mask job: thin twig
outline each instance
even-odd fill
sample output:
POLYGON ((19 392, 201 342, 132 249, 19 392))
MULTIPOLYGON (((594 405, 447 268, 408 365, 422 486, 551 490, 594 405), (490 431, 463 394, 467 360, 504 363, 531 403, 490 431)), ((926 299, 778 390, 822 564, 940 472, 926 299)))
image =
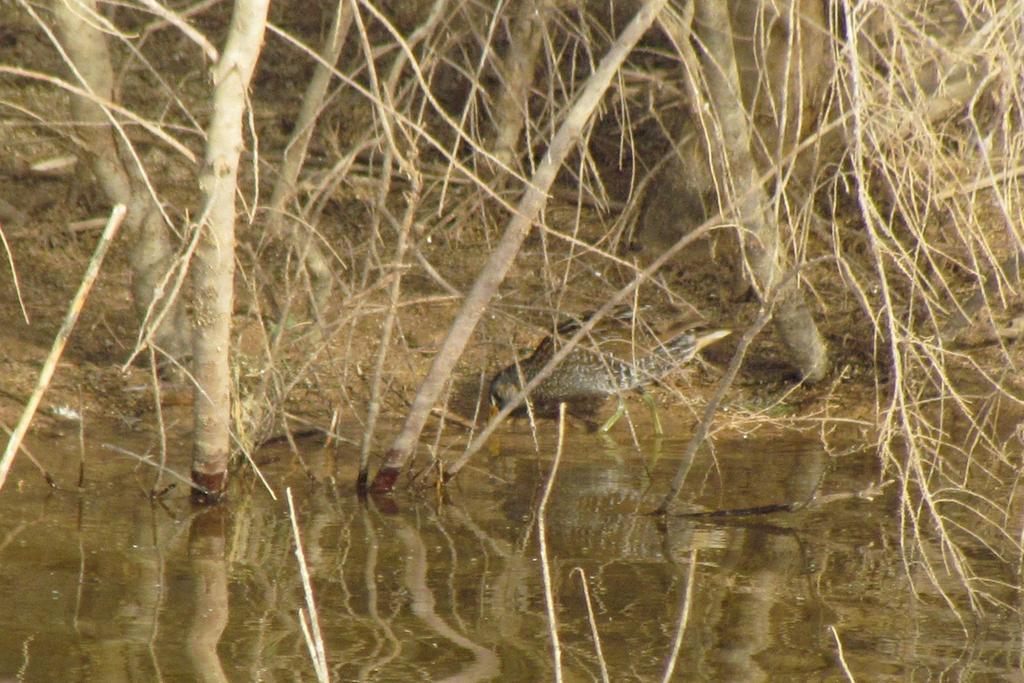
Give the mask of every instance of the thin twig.
POLYGON ((834 625, 830 625, 829 630, 833 636, 836 644, 838 661, 848 681, 855 683, 855 678, 849 668, 845 658, 842 643, 837 630, 834 625))
POLYGON ((671 650, 662 679, 664 683, 672 680, 686 627, 693 596, 698 555, 697 549, 690 553, 686 586, 680 607, 680 614, 675 633, 671 650))
MULTIPOLYGON (((58 487, 55 480, 52 476, 26 446, 22 443, 20 449, 41 474, 48 485, 52 488, 57 489, 58 487)), ((12 434, 12 430, 2 423, 0 423, 0 428, 10 436, 12 434)))
POLYGON ((139 0, 145 8, 164 21, 176 28, 200 47, 209 63, 216 63, 220 57, 217 50, 201 32, 197 30, 181 15, 169 8, 153 0, 139 0))
MULTIPOLYGON (((139 462, 157 468, 161 467, 159 463, 153 461, 151 457, 139 454, 114 444, 106 443, 102 443, 100 447, 134 459, 139 462)), ((163 468, 167 474, 190 487, 194 490, 207 496, 211 492, 186 477, 169 468, 163 468)))
POLYGON ((564 440, 566 416, 566 403, 559 403, 558 439, 556 451, 537 511, 537 525, 541 564, 545 595, 545 602, 548 618, 548 625, 554 659, 555 677, 556 682, 562 682, 561 652, 556 611, 554 602, 547 550, 545 525, 546 519, 546 508, 558 469, 562 453, 564 440))
POLYGON ((329 679, 325 649, 320 628, 317 609, 304 553, 290 486, 286 487, 286 494, 290 521, 295 545, 295 553, 299 566, 306 606, 306 614, 299 610, 300 622, 302 626, 310 656, 319 681, 327 683, 329 679))
POLYGON ((692 434, 669 490, 662 502, 654 513, 661 515, 666 514, 671 504, 682 488, 696 452, 709 433, 711 424, 726 393, 733 383, 744 360, 749 346, 773 316, 780 292, 785 292, 790 283, 804 270, 818 263, 831 260, 831 255, 802 263, 799 267, 790 269, 771 290, 767 292, 758 317, 746 331, 741 339, 726 371, 719 383, 714 394, 707 404, 700 422, 692 434))
POLYGON ((2 225, 0 225, 0 239, 6 254, 9 266, 11 268, 12 278, 16 294, 22 314, 24 320, 27 326, 31 324, 23 299, 19 280, 13 257, 4 231, 2 225))
POLYGON ((601 673, 601 678, 604 683, 609 683, 610 679, 606 661, 604 656, 599 632, 597 626, 586 575, 582 567, 575 567, 572 573, 578 573, 580 580, 588 616, 588 621, 590 628, 601 673))
POLYGON ((157 492, 161 490, 161 478, 166 465, 167 448, 166 427, 164 420, 161 395, 161 390, 158 372, 156 353, 152 345, 148 346, 150 377, 153 389, 154 408, 157 420, 159 440, 160 457, 156 480, 153 485, 152 492, 157 492))
POLYGON ((697 450, 706 438, 715 415, 722 400, 734 381, 742 364, 749 346, 771 318, 771 306, 765 306, 754 324, 746 331, 738 345, 728 368, 718 385, 714 394, 705 407, 702 418, 691 436, 669 490, 654 514, 665 515, 670 506, 682 488, 697 450))
MULTIPOLYGON (((388 307, 384 320, 374 363, 366 421, 360 450, 359 469, 357 475, 357 487, 361 492, 367 488, 369 458, 381 405, 381 399, 387 355, 397 318, 406 253, 410 243, 410 238, 422 192, 422 179, 415 163, 416 147, 411 145, 408 151, 399 146, 394 129, 397 122, 393 122, 388 112, 394 108, 384 105, 391 103, 394 97, 394 78, 390 79, 382 86, 378 79, 373 63, 371 46, 360 13, 356 10, 353 15, 363 45, 372 87, 379 97, 374 100, 387 143, 385 168, 387 172, 378 192, 375 219, 375 229, 379 224, 380 217, 386 210, 386 204, 391 184, 391 160, 395 161, 412 186, 406 198, 406 209, 398 232, 393 265, 394 272, 389 292, 388 307)), ((404 56, 411 56, 407 51, 404 56)))

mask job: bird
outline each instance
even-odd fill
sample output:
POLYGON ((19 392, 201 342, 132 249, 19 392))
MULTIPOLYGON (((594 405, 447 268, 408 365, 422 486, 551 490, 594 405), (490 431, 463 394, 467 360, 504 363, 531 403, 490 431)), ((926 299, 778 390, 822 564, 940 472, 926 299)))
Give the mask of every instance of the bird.
MULTIPOLYGON (((531 412, 535 417, 554 418, 558 416, 559 404, 566 403, 568 413, 590 424, 595 413, 609 397, 616 396, 619 403, 614 414, 598 429, 606 434, 625 412, 623 394, 629 391, 639 392, 651 410, 655 434, 660 435, 664 433, 652 397, 643 389, 646 385, 661 379, 670 372, 690 360, 703 348, 731 334, 729 329, 713 329, 705 331, 690 331, 672 336, 653 351, 630 362, 597 350, 581 347, 574 348, 539 385, 533 388, 525 402, 513 411, 513 415, 521 416, 531 412)), ((489 384, 489 396, 493 413, 498 412, 514 401, 524 386, 540 372, 557 350, 555 336, 549 335, 541 340, 529 356, 518 360, 496 373, 489 384)), ((564 322, 556 328, 557 335, 567 335, 576 331, 593 313, 589 313, 564 322)))

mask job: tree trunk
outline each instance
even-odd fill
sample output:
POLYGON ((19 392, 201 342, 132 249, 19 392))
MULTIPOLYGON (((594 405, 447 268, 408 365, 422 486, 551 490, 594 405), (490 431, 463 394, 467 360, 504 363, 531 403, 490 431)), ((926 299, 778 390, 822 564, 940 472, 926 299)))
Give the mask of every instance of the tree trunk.
POLYGON ((269 0, 236 0, 226 46, 213 72, 214 84, 213 111, 208 130, 206 158, 200 184, 206 205, 197 229, 202 231, 192 266, 194 309, 193 345, 195 386, 192 479, 207 493, 195 495, 198 502, 217 502, 226 491, 228 458, 230 451, 230 394, 231 378, 229 362, 235 247, 235 200, 239 157, 242 146, 242 118, 246 105, 246 91, 261 48, 269 0))
MULTIPOLYGON (((521 0, 514 18, 508 47, 501 66, 501 79, 503 87, 499 89, 495 110, 495 125, 491 147, 497 160, 501 166, 516 168, 516 157, 523 151, 519 143, 529 110, 529 94, 532 86, 543 35, 543 26, 547 13, 547 3, 543 0, 521 0)), ((510 179, 500 168, 495 168, 495 175, 502 185, 510 179)))
POLYGON ((728 6, 718 0, 701 0, 696 3, 695 16, 703 46, 704 75, 714 121, 706 120, 706 125, 718 145, 712 153, 723 209, 734 216, 739 226, 744 259, 762 299, 774 303, 774 327, 789 355, 790 360, 805 381, 814 382, 824 379, 829 367, 825 343, 793 277, 783 282, 786 266, 779 242, 779 228, 768 210, 769 200, 758 179, 759 175, 752 152, 752 135, 749 116, 742 104, 728 6))
POLYGON ((79 128, 76 133, 85 144, 85 151, 92 171, 110 202, 124 204, 128 209, 124 225, 132 240, 129 262, 132 273, 132 292, 137 318, 144 325, 156 317, 152 312, 169 305, 170 309, 153 336, 161 352, 177 357, 183 356, 187 350, 187 319, 182 303, 165 301, 162 283, 173 263, 175 252, 162 214, 149 192, 135 158, 127 152, 129 143, 121 130, 116 136, 112 115, 97 101, 110 101, 113 94, 114 75, 104 34, 96 28, 101 22, 83 19, 92 16, 98 17, 95 0, 64 0, 54 3, 53 10, 62 44, 70 61, 69 66, 81 87, 94 95, 96 99, 75 95, 71 96, 72 115, 79 128))
POLYGON ((344 0, 338 0, 333 19, 320 52, 321 61, 317 62, 306 89, 298 116, 294 123, 291 137, 284 150, 283 159, 267 210, 267 228, 274 239, 288 239, 310 274, 313 286, 316 308, 320 309, 330 293, 332 274, 328 259, 323 250, 307 233, 294 229, 292 221, 285 217, 285 206, 295 198, 299 174, 306 159, 309 144, 318 118, 324 107, 324 100, 333 75, 332 70, 338 59, 352 23, 352 4, 344 0))

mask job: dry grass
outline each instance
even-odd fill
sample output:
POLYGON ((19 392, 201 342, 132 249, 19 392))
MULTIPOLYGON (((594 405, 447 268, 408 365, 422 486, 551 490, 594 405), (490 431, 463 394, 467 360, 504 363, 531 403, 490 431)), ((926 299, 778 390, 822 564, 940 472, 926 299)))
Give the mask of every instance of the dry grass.
POLYGON ((899 3, 865 12, 845 3, 843 19, 856 38, 837 48, 835 57, 844 105, 849 108, 847 177, 832 181, 850 183, 860 210, 856 238, 865 242, 860 254, 836 219, 832 243, 844 266, 856 260, 868 279, 857 278, 852 267, 843 267, 846 285, 856 293, 874 332, 878 352, 888 361, 887 377, 877 379, 879 447, 885 470, 900 481, 902 539, 912 579, 924 575, 945 597, 950 574, 961 580, 973 608, 1002 600, 962 548, 979 543, 1015 567, 1021 559, 1014 462, 1019 459, 1019 445, 1007 439, 1007 428, 1020 413, 1021 391, 1011 380, 1021 355, 997 333, 1000 323, 1019 302, 1019 276, 1007 267, 1024 245, 1019 207, 1021 199, 1018 178, 1003 172, 1019 167, 1024 139, 1020 137, 1021 81, 1020 17, 996 3, 899 3), (955 344, 949 322, 966 313, 991 347, 976 354, 955 344), (987 293, 978 311, 964 310, 972 291, 987 293), (951 106, 940 106, 951 91, 967 93, 951 106))

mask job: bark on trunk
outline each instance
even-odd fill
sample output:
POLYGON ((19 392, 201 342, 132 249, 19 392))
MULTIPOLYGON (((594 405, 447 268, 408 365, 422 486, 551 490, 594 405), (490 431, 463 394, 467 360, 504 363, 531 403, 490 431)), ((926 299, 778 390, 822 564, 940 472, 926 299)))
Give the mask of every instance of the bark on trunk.
POLYGON ((198 229, 202 231, 195 254, 192 272, 194 311, 193 343, 195 387, 192 480, 208 492, 196 496, 198 502, 217 502, 226 491, 228 461, 230 450, 230 339, 233 292, 235 230, 235 201, 238 165, 242 145, 242 121, 247 99, 246 91, 261 48, 269 0, 238 0, 235 5, 226 46, 213 72, 214 84, 213 111, 208 130, 206 159, 200 182, 206 208, 198 229))
POLYGON ((98 17, 95 0, 60 0, 53 7, 57 28, 75 78, 84 90, 93 94, 95 99, 78 95, 71 96, 71 109, 74 120, 79 124, 78 137, 85 142, 85 152, 94 175, 110 202, 123 204, 128 208, 124 226, 132 242, 129 259, 132 276, 133 301, 138 320, 144 325, 156 317, 152 312, 169 305, 170 309, 152 337, 162 352, 180 358, 188 351, 187 319, 183 306, 179 301, 166 302, 162 284, 173 263, 175 252, 164 218, 145 184, 142 172, 133 156, 128 153, 128 141, 115 130, 112 115, 97 102, 112 99, 114 76, 105 36, 97 27, 101 23, 88 17, 98 17))
POLYGON ((508 176, 501 173, 501 167, 514 167, 515 158, 521 151, 519 141, 527 118, 529 93, 533 84, 537 58, 540 51, 543 25, 547 9, 545 0, 525 0, 520 3, 514 20, 508 48, 505 54, 501 76, 504 87, 500 89, 495 110, 495 128, 491 147, 500 166, 494 170, 500 182, 508 181, 508 176))

